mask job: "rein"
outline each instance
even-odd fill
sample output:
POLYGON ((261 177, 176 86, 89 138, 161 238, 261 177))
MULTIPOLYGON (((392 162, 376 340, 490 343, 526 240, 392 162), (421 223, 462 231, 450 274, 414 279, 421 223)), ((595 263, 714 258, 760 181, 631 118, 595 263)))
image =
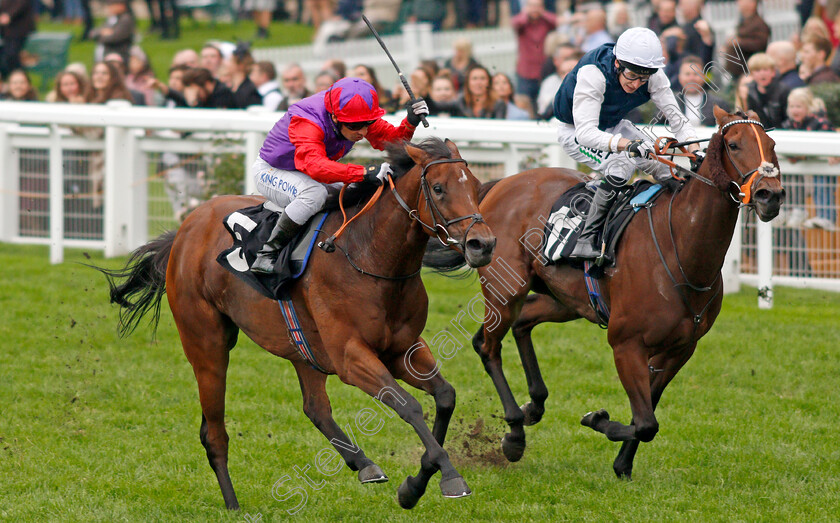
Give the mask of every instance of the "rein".
MULTIPOLYGON (((666 273, 691 316, 693 323, 691 342, 695 339, 697 329, 704 315, 722 290, 719 271, 711 284, 707 286, 696 285, 689 280, 682 266, 673 232, 672 212, 674 200, 677 193, 671 195, 668 208, 668 230, 679 270, 684 282, 679 284, 667 263, 656 235, 652 216, 651 205, 646 205, 650 231, 657 253, 666 273), (698 293, 704 293, 716 288, 716 290, 699 312, 695 312, 689 300, 686 288, 698 293)), ((749 124, 754 133, 758 144, 761 162, 758 167, 746 173, 742 173, 732 160, 729 149, 721 139, 721 145, 724 149, 730 162, 740 176, 740 182, 730 181, 738 189, 738 199, 729 191, 725 191, 738 206, 755 206, 751 199, 753 186, 766 177, 778 176, 778 171, 766 159, 756 125, 765 128, 759 121, 748 119, 740 119, 729 122, 721 127, 719 131, 721 137, 729 127, 739 124, 749 124)), ((655 159, 670 167, 672 176, 683 181, 675 174, 675 170, 702 181, 708 185, 718 188, 716 184, 706 177, 678 165, 672 161, 661 157, 668 149, 679 148, 683 153, 667 154, 671 156, 694 156, 685 150, 684 146, 706 140, 678 143, 674 139, 664 138, 654 143, 655 159)))
MULTIPOLYGON (((447 220, 434 203, 426 177, 427 170, 431 165, 460 162, 467 164, 467 160, 459 159, 441 159, 430 162, 423 167, 420 176, 421 187, 426 203, 432 216, 433 225, 426 224, 419 216, 418 209, 411 209, 402 197, 398 193, 392 175, 387 176, 391 191, 399 205, 406 211, 410 218, 416 221, 425 228, 434 233, 437 239, 445 246, 459 245, 463 254, 467 235, 475 223, 484 223, 483 217, 477 213, 447 220), (456 240, 449 234, 448 227, 453 224, 471 218, 472 222, 467 228, 461 241, 456 240), (445 234, 445 241, 441 239, 441 233, 445 234)), ((413 278, 421 272, 422 267, 413 273, 399 276, 387 276, 369 272, 363 269, 356 264, 346 249, 335 243, 343 234, 350 223, 373 207, 383 193, 384 185, 380 185, 372 197, 359 212, 348 220, 344 206, 343 199, 346 187, 350 184, 345 184, 339 194, 339 204, 342 214, 343 222, 340 228, 335 233, 325 240, 318 243, 319 248, 328 253, 335 252, 336 245, 344 254, 351 266, 361 274, 380 279, 395 281, 413 278)))
POLYGON ((734 185, 737 192, 737 198, 731 190, 727 191, 722 190, 711 180, 695 172, 678 165, 663 156, 673 156, 693 157, 694 155, 686 151, 685 145, 707 141, 709 139, 701 139, 684 142, 678 142, 672 138, 659 138, 654 145, 655 154, 654 159, 669 167, 674 178, 684 182, 684 179, 676 175, 675 171, 687 176, 697 179, 708 185, 727 193, 736 205, 740 207, 751 207, 755 205, 752 201, 752 188, 764 178, 778 176, 778 169, 766 159, 756 125, 764 130, 763 124, 757 120, 747 119, 737 119, 724 124, 718 132, 722 136, 729 127, 739 124, 746 124, 750 126, 756 138, 761 160, 759 166, 746 173, 742 173, 732 159, 730 151, 725 142, 721 144, 730 162, 740 177, 739 183, 731 179, 729 189, 734 185), (683 153, 667 153, 666 150, 679 148, 683 153))

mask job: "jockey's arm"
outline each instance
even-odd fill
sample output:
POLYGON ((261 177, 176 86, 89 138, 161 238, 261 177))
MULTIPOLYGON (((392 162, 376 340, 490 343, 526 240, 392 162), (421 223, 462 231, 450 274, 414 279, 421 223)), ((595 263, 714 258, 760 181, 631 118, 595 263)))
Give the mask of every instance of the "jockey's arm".
POLYGON ((405 117, 397 128, 386 121, 380 118, 373 123, 368 129, 366 138, 373 148, 379 150, 383 150, 386 144, 390 142, 401 141, 410 141, 416 128, 409 123, 405 117))
POLYGON ((306 174, 316 181, 322 183, 328 183, 343 182, 347 183, 360 182, 364 179, 364 166, 352 164, 343 164, 332 160, 327 156, 324 141, 324 133, 322 129, 307 119, 299 117, 293 117, 289 125, 289 139, 295 147, 294 161, 296 169, 306 174))
MULTIPOLYGON (((681 112, 667 76, 662 69, 656 72, 650 79, 648 88, 651 95, 651 99, 659 110, 658 120, 663 116, 667 119, 669 131, 674 133, 676 139, 680 142, 697 139, 696 132, 686 116, 681 112)), ((690 152, 700 149, 698 144, 691 144, 685 147, 690 152)))
POLYGON ((606 86, 606 80, 600 70, 594 65, 582 66, 577 75, 577 81, 574 92, 572 113, 575 129, 575 136, 578 142, 582 146, 605 151, 618 152, 625 149, 630 141, 619 134, 613 134, 601 131, 598 127, 606 86))

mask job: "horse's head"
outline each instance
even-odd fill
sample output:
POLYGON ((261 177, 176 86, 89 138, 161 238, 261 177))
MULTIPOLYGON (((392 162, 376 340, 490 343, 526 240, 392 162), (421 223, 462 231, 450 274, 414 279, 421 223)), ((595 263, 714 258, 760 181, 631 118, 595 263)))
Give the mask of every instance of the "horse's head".
POLYGON ((731 114, 715 105, 714 112, 719 128, 710 141, 706 159, 703 163, 709 178, 715 181, 722 190, 729 191, 741 204, 753 207, 761 220, 766 222, 776 217, 785 199, 785 190, 781 184, 778 160, 774 151, 775 142, 768 136, 754 111, 731 114))
POLYGON ((472 173, 453 142, 448 139, 444 142, 435 138, 429 138, 417 145, 405 144, 405 152, 413 161, 420 172, 420 192, 418 198, 416 218, 430 236, 435 237, 444 244, 463 253, 466 261, 472 267, 480 267, 490 263, 496 243, 496 238, 480 214, 478 192, 481 184, 472 173))

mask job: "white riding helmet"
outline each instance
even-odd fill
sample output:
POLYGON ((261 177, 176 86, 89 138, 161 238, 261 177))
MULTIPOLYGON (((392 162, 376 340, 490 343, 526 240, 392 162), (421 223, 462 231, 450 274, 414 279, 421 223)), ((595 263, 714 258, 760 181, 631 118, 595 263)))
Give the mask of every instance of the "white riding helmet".
POLYGON ((665 67, 665 61, 660 40, 651 29, 640 27, 633 27, 623 32, 619 37, 614 48, 615 55, 621 65, 638 74, 645 75, 652 75, 659 69, 665 67))

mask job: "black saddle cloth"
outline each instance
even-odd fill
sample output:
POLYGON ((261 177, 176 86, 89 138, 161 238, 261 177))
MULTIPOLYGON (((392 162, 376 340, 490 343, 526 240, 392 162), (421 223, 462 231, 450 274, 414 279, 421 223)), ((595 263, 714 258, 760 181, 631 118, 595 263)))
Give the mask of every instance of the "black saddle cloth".
POLYGON ((234 211, 224 219, 224 225, 233 238, 233 245, 219 254, 217 260, 222 266, 265 296, 274 299, 280 299, 285 286, 303 274, 315 243, 317 235, 327 216, 327 212, 318 213, 306 224, 291 242, 281 249, 274 273, 270 274, 254 273, 249 270, 254 261, 257 252, 267 240, 279 217, 279 213, 264 208, 263 204, 234 211))
MULTIPOLYGON (((583 267, 582 261, 568 259, 583 228, 595 190, 582 181, 572 187, 560 196, 552 207, 544 229, 545 239, 543 254, 552 263, 568 262, 574 267, 583 267)), ((600 270, 614 265, 616 257, 616 247, 623 231, 638 210, 652 203, 663 191, 661 186, 642 180, 624 188, 616 198, 609 212, 603 229, 598 233, 597 244, 607 243, 603 262, 600 266, 600 270)))

